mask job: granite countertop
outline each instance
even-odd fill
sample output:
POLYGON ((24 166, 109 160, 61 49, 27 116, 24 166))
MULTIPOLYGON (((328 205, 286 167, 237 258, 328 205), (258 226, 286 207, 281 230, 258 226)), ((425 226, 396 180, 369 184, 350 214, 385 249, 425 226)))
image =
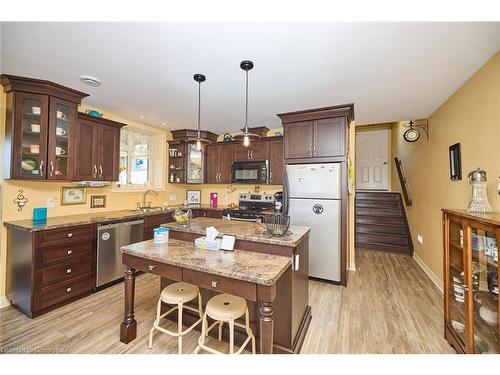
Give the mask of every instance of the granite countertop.
POLYGON ((184 206, 176 206, 170 207, 160 210, 155 210, 148 212, 142 212, 128 209, 115 211, 100 212, 84 214, 62 216, 48 217, 44 222, 35 222, 31 219, 11 221, 5 221, 4 226, 26 231, 29 232, 67 227, 77 225, 82 225, 86 224, 111 222, 116 220, 133 219, 139 219, 148 216, 172 213, 176 208, 180 208, 184 210, 188 208, 194 209, 215 210, 221 211, 227 208, 226 206, 211 207, 211 205, 200 205, 186 207, 184 206))
POLYGON ((293 247, 297 246, 305 235, 310 232, 310 228, 303 226, 295 226, 291 225, 289 229, 290 234, 283 237, 274 237, 264 234, 266 228, 258 223, 217 219, 210 218, 198 217, 191 220, 189 226, 183 226, 174 222, 170 223, 162 224, 162 226, 166 226, 175 231, 205 235, 207 227, 214 226, 221 234, 228 234, 236 236, 237 239, 242 240, 293 247))
POLYGON ((171 239, 165 244, 154 244, 153 239, 121 247, 122 253, 167 264, 203 272, 221 276, 269 286, 275 284, 279 277, 287 270, 292 260, 288 257, 272 255, 240 250, 224 251, 196 250, 193 242, 171 239))

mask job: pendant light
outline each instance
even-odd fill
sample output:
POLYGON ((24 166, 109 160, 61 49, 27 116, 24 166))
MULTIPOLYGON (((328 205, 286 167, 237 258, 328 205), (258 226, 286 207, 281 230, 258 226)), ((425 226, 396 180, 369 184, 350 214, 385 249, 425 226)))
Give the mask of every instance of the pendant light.
POLYGON ((250 133, 248 125, 248 73, 254 66, 253 61, 245 60, 240 63, 240 68, 245 71, 246 78, 245 95, 245 124, 241 134, 238 134, 233 137, 233 139, 238 140, 242 139, 242 143, 244 147, 250 147, 250 140, 253 139, 259 138, 259 135, 250 133))
POLYGON ((204 143, 210 143, 210 141, 206 139, 201 137, 201 129, 200 125, 201 113, 201 83, 205 81, 206 79, 205 75, 201 74, 195 74, 193 77, 196 82, 198 82, 198 106, 197 129, 197 137, 195 138, 189 139, 188 142, 192 142, 196 144, 196 150, 201 151, 203 142, 204 143))

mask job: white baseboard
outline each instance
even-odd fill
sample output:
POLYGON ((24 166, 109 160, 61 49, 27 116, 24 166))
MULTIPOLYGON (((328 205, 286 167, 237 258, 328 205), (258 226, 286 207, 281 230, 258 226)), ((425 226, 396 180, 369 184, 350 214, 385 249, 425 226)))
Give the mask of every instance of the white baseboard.
POLYGON ((444 294, 444 289, 443 284, 441 281, 432 271, 423 261, 414 251, 413 256, 413 258, 416 262, 435 285, 437 287, 441 294, 444 294))
POLYGON ((0 309, 2 309, 6 307, 10 306, 10 301, 4 296, 0 296, 0 309))

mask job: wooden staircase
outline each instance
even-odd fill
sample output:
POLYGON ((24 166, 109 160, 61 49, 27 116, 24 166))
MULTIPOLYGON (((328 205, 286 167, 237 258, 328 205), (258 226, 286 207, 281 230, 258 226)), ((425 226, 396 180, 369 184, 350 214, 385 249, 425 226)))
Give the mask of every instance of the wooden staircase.
POLYGON ((357 249, 376 250, 412 255, 413 253, 413 246, 404 208, 400 192, 356 192, 355 207, 356 229, 356 235, 355 240, 357 249))

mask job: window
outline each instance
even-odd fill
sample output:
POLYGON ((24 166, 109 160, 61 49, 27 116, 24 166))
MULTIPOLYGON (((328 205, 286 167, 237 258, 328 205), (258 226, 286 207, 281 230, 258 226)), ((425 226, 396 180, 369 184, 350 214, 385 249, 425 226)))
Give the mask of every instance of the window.
POLYGON ((164 137, 162 134, 152 134, 144 131, 133 129, 121 129, 120 156, 120 166, 119 181, 116 185, 117 190, 142 190, 150 188, 162 188, 163 176, 163 159, 162 141, 164 137))

